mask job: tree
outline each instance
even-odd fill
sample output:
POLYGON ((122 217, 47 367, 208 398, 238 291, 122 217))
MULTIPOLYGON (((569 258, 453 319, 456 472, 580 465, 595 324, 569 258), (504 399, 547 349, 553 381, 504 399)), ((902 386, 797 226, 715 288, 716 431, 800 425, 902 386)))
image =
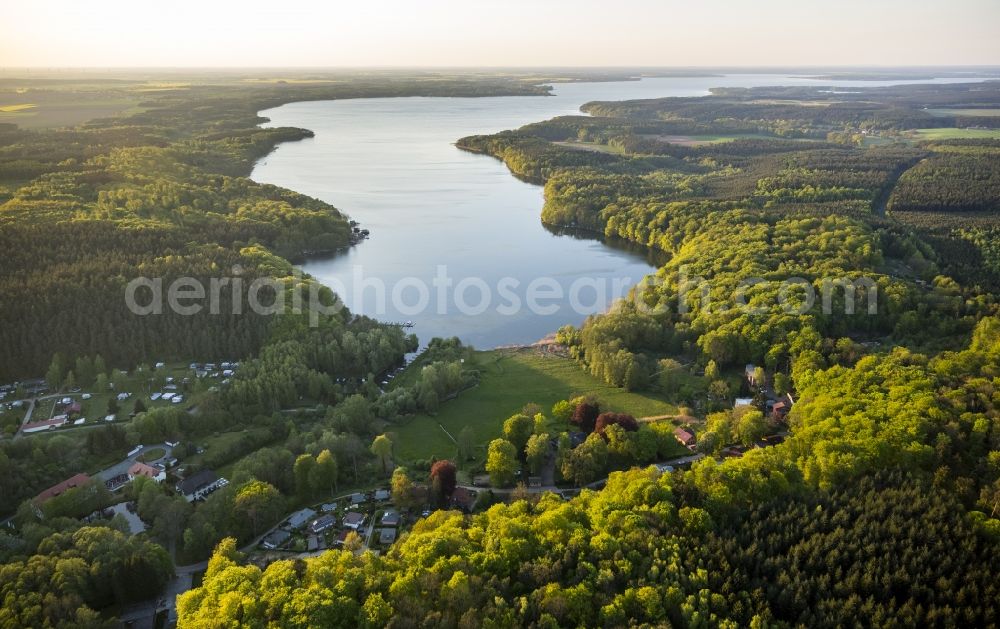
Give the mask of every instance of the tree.
POLYGON ((114 395, 109 397, 107 407, 108 414, 116 414, 120 409, 117 399, 114 395))
POLYGON ((474 458, 475 438, 475 430, 470 426, 466 426, 458 433, 457 442, 458 462, 462 464, 474 458))
POLYGON ((383 474, 388 474, 389 464, 390 466, 393 444, 387 435, 383 434, 375 438, 371 446, 371 451, 380 459, 383 471, 383 474))
POLYGON ((413 493, 414 489, 414 484, 410 478, 407 470, 403 467, 396 467, 393 472, 391 480, 391 490, 392 500, 395 505, 400 508, 409 508, 415 506, 413 493))
POLYGON ((790 384, 788 376, 782 372, 778 372, 774 374, 773 383, 773 390, 779 395, 784 395, 790 391, 790 384))
POLYGON ((711 381, 719 379, 720 375, 720 371, 718 366, 715 360, 709 360, 705 368, 704 376, 706 380, 711 381))
POLYGON ((133 406, 133 413, 137 415, 141 413, 146 412, 147 409, 143 401, 140 397, 137 397, 133 406))
POLYGON ((293 473, 295 480, 296 494, 304 498, 313 495, 315 491, 315 486, 313 482, 314 469, 316 468, 316 459, 312 456, 306 453, 297 457, 293 466, 293 473))
POLYGON ((525 456, 530 472, 534 475, 538 475, 548 459, 550 448, 550 438, 547 433, 531 435, 527 443, 525 449, 525 456))
POLYGON ((331 496, 336 489, 339 473, 337 460, 328 449, 324 449, 316 458, 315 466, 312 468, 310 476, 313 489, 316 493, 326 491, 331 496))
POLYGON ((62 354, 57 352, 53 356, 45 378, 50 388, 57 391, 64 381, 66 367, 64 358, 62 354))
POLYGON ((572 416, 575 407, 572 403, 566 400, 560 400, 553 405, 552 410, 552 416, 556 419, 562 422, 569 422, 572 416))
POLYGON ((258 480, 252 480, 237 490, 233 504, 234 514, 238 520, 243 517, 250 525, 251 538, 256 538, 262 525, 274 522, 281 516, 284 510, 284 500, 276 488, 269 484, 258 480))
POLYGON ((603 436, 606 428, 611 425, 618 425, 628 432, 635 432, 639 428, 638 423, 634 417, 625 413, 605 412, 598 416, 595 425, 595 432, 603 436))
POLYGON ((534 421, 530 416, 523 414, 515 414, 506 420, 503 427, 504 436, 515 448, 519 452, 523 450, 528 440, 534 431, 534 421))
POLYGON ((562 470, 563 477, 572 481, 578 486, 585 485, 599 478, 607 463, 608 453, 608 448, 603 438, 595 433, 591 433, 583 444, 569 452, 563 463, 562 470))
POLYGON ((574 410, 570 421, 576 426, 578 430, 585 433, 589 433, 593 432, 595 426, 596 420, 600 413, 600 407, 595 403, 586 401, 578 402, 574 410))
POLYGON ((432 491, 439 505, 443 505, 455 490, 457 483, 457 472, 456 467, 451 461, 445 460, 440 460, 433 464, 430 471, 430 478, 432 491))
POLYGON ((763 437, 767 428, 767 424, 762 412, 756 409, 744 413, 737 419, 736 428, 736 433, 738 438, 741 443, 748 446, 752 445, 763 437))
POLYGON ((505 439, 495 439, 489 444, 485 469, 490 476, 491 482, 494 486, 501 487, 508 486, 513 483, 517 466, 517 451, 513 445, 505 439))

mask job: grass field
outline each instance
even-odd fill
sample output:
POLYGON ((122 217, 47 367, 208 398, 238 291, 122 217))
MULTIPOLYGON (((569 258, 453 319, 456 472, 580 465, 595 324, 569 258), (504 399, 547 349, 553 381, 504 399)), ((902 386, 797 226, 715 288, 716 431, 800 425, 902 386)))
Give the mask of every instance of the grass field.
POLYGON ((1000 109, 993 108, 991 109, 984 108, 960 109, 953 109, 944 108, 940 109, 929 109, 926 111, 932 115, 941 117, 948 116, 966 116, 971 117, 980 116, 985 117, 996 116, 1000 116, 1000 109))
POLYGON ((33 109, 37 107, 35 104, 14 104, 12 105, 8 105, 0 106, 0 113, 15 113, 22 112, 33 109))
POLYGON ((475 430, 477 442, 484 445, 501 434, 503 422, 530 401, 541 405, 547 414, 555 402, 588 393, 599 399, 603 409, 625 412, 641 417, 676 413, 676 406, 667 399, 651 393, 631 393, 600 382, 585 372, 572 360, 531 350, 494 350, 476 353, 473 360, 483 374, 478 386, 443 404, 436 416, 418 415, 403 425, 391 427, 390 431, 396 434, 394 441, 397 456, 402 463, 432 457, 455 457, 455 445, 441 427, 456 437, 465 426, 470 426, 475 430))
POLYGON ((918 129, 913 131, 917 139, 924 140, 970 139, 1000 139, 1000 129, 973 129, 951 128, 934 128, 930 129, 918 129))
POLYGON ((74 99, 72 94, 68 94, 66 100, 59 100, 53 97, 47 102, 0 105, 0 123, 14 123, 23 128, 39 128, 71 126, 83 123, 90 120, 130 112, 137 112, 141 109, 137 105, 140 95, 136 94, 134 98, 130 97, 119 97, 97 98, 85 100, 74 99))

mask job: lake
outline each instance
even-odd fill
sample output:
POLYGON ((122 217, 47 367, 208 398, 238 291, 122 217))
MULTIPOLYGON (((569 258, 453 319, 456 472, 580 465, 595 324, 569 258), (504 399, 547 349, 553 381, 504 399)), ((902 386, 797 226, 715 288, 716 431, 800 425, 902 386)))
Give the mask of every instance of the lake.
MULTIPOLYGON (((304 261, 301 269, 335 290, 352 311, 390 322, 412 321, 422 346, 435 336, 456 336, 478 348, 532 343, 568 323, 579 325, 588 314, 600 312, 655 268, 653 260, 642 250, 577 234, 558 233, 541 224, 542 188, 516 179, 499 160, 458 150, 452 143, 466 135, 492 133, 561 115, 579 113, 579 107, 587 101, 706 95, 711 87, 744 87, 778 85, 821 85, 843 88, 902 84, 908 81, 820 81, 783 75, 738 74, 712 77, 647 78, 641 81, 555 84, 554 95, 475 98, 427 97, 359 99, 291 103, 260 113, 271 120, 265 125, 310 128, 316 137, 280 146, 256 164, 251 177, 256 181, 285 187, 331 203, 371 232, 370 238, 341 254, 304 261)), ((958 78, 922 82, 961 82, 958 78)))

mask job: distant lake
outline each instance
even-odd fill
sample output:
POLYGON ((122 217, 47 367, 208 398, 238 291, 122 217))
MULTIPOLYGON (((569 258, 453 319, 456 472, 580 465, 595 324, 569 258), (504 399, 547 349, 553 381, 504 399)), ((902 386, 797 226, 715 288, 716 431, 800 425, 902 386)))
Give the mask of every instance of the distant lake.
POLYGON ((625 82, 555 84, 554 95, 476 98, 426 97, 359 99, 292 103, 261 112, 271 120, 266 126, 307 127, 316 137, 282 145, 256 165, 251 176, 255 181, 282 186, 333 204, 372 233, 369 239, 339 255, 305 261, 301 269, 337 291, 352 311, 390 322, 412 321, 422 346, 435 336, 456 336, 478 348, 534 342, 567 323, 579 325, 588 313, 601 311, 656 267, 644 251, 584 235, 558 233, 541 224, 542 188, 517 180, 499 160, 458 150, 452 143, 463 136, 498 132, 560 115, 575 114, 586 101, 707 95, 712 87, 807 85, 847 88, 919 83, 950 83, 970 80, 944 79, 929 81, 820 81, 782 75, 739 74, 713 77, 654 78, 625 82), (528 308, 530 296, 536 308, 528 308))

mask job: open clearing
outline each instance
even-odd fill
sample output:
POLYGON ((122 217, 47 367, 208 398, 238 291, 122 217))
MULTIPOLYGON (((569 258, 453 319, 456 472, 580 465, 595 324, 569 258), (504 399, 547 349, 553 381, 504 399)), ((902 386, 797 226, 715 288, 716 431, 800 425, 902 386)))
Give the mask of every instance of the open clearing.
POLYGON ((947 116, 987 117, 1000 116, 1000 109, 992 108, 973 108, 953 109, 944 108, 940 109, 926 109, 929 114, 942 117, 947 116))
POLYGON ((548 416, 554 402, 586 394, 592 395, 600 400, 603 409, 629 413, 637 417, 675 414, 677 410, 674 404, 662 396, 647 392, 629 392, 606 384, 590 376, 573 360, 529 349, 502 349, 475 353, 473 360, 483 375, 478 386, 443 404, 436 416, 421 414, 398 426, 391 426, 387 430, 395 434, 394 442, 396 454, 401 463, 433 457, 450 458, 456 455, 456 446, 440 426, 456 437, 465 426, 471 426, 475 431, 477 444, 484 445, 501 434, 503 422, 530 401, 539 404, 548 416))
POLYGON ((1000 139, 1000 129, 974 129, 952 128, 933 128, 929 129, 917 129, 912 132, 918 139, 925 140, 970 139, 1000 139))
POLYGON ((72 126, 86 122, 93 119, 107 117, 124 113, 139 111, 134 100, 128 99, 88 102, 75 104, 69 103, 32 105, 30 109, 9 110, 10 105, 0 108, 0 123, 14 123, 23 128, 38 128, 72 126))
POLYGON ((759 134, 710 134, 688 135, 657 135, 645 136, 658 141, 685 146, 696 146, 719 143, 728 142, 740 139, 775 139, 774 136, 759 134))

